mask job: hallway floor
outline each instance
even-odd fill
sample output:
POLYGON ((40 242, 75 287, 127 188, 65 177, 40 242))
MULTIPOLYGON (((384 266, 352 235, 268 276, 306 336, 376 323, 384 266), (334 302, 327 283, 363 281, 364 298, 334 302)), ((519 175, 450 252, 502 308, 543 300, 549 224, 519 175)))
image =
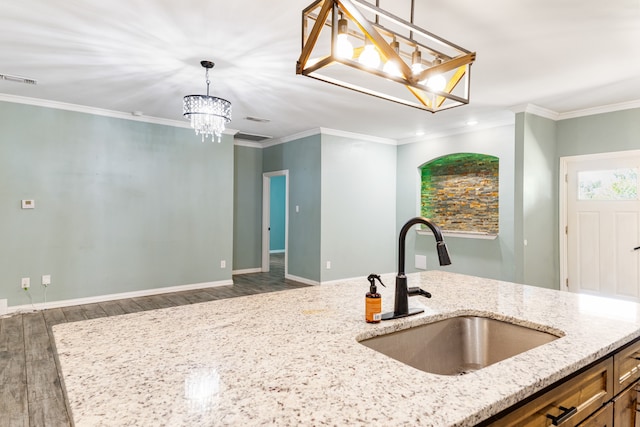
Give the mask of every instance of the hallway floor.
POLYGON ((232 276, 235 285, 163 294, 37 311, 0 318, 0 411, 3 426, 62 426, 67 427, 71 425, 65 402, 59 374, 60 370, 53 350, 54 342, 51 327, 57 324, 176 306, 303 287, 308 286, 284 279, 284 254, 272 254, 270 272, 232 276))

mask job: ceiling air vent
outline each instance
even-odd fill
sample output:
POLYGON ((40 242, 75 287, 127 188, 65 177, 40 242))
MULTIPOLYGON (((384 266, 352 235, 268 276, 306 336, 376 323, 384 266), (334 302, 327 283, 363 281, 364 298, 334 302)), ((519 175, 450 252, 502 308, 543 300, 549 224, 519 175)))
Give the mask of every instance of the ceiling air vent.
POLYGON ((239 132, 234 135, 234 139, 249 141, 255 142, 259 142, 267 139, 271 139, 273 137, 263 135, 253 134, 239 132))
POLYGON ((249 116, 247 116, 243 119, 250 121, 262 123, 267 123, 271 121, 268 119, 261 118, 249 116))
POLYGON ((20 83, 35 85, 37 84, 37 80, 25 77, 7 74, 4 74, 0 73, 0 80, 5 80, 20 83))

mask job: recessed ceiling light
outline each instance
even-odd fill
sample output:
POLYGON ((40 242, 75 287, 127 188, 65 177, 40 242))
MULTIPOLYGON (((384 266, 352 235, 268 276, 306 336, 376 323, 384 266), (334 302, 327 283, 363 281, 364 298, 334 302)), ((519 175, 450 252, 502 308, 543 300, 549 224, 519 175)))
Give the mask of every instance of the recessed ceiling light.
POLYGON ((466 123, 467 126, 474 126, 478 124, 478 121, 476 120, 468 120, 466 123))
POLYGON ((417 136, 424 136, 425 134, 425 132, 423 131, 418 131, 414 134, 417 136))

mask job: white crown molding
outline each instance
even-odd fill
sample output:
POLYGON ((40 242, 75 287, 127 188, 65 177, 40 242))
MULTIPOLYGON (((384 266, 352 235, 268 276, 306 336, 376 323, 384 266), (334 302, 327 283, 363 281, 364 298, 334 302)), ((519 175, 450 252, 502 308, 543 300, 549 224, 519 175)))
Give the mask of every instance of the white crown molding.
POLYGON ((361 140, 390 145, 397 145, 397 141, 393 139, 377 137, 375 136, 344 131, 328 128, 319 127, 311 129, 291 135, 279 138, 275 138, 268 140, 261 144, 262 149, 296 140, 315 135, 329 135, 361 140))
POLYGON ((524 104, 511 107, 510 110, 516 113, 524 112, 533 114, 556 121, 582 117, 631 109, 640 108, 640 99, 631 101, 583 109, 560 113, 531 104, 524 104))
MULTIPOLYGON (((285 137, 269 139, 261 143, 256 143, 252 141, 237 140, 233 144, 254 148, 265 148, 281 144, 313 135, 322 134, 358 139, 372 142, 393 145, 402 145, 422 141, 436 139, 452 135, 477 131, 477 130, 503 126, 509 123, 492 122, 486 126, 454 129, 425 137, 415 137, 399 140, 384 138, 327 128, 315 128, 285 137)), ((184 121, 147 116, 74 104, 0 93, 0 101, 30 105, 83 113, 134 121, 170 126, 180 128, 190 128, 190 124, 184 121)), ((526 112, 556 121, 630 109, 640 108, 640 100, 626 102, 561 113, 532 104, 522 104, 508 108, 515 113, 526 112)), ((239 130, 228 128, 222 133, 228 135, 235 135, 239 130)))
POLYGON ((4 94, 0 94, 0 101, 24 104, 43 107, 83 113, 122 119, 159 124, 183 128, 190 128, 190 123, 181 121, 159 118, 116 111, 68 103, 32 98, 4 94))
POLYGON ((286 143, 295 140, 304 138, 310 136, 316 135, 321 133, 321 128, 315 128, 305 131, 301 132, 288 136, 278 138, 274 138, 264 141, 261 146, 265 148, 286 143))
POLYGON ((559 120, 562 120, 587 116, 607 113, 625 110, 630 109, 640 108, 640 99, 632 101, 596 107, 586 109, 563 113, 559 113, 559 120))
MULTIPOLYGON (((68 103, 12 95, 0 93, 0 101, 23 104, 42 107, 70 111, 121 119, 169 126, 181 128, 190 128, 189 122, 184 121, 160 118, 116 111, 68 103)), ((240 131, 227 128, 223 133, 225 134, 234 135, 240 131)))
POLYGON ((517 114, 523 112, 534 114, 538 116, 550 119, 556 121, 560 118, 560 114, 552 110, 548 109, 532 104, 523 104, 515 106, 508 108, 512 111, 517 114))
POLYGON ((320 133, 323 135, 329 135, 348 138, 362 140, 377 143, 389 145, 398 145, 398 141, 394 139, 385 138, 372 136, 370 135, 356 133, 327 128, 320 128, 320 133))
POLYGON ((240 146, 252 148, 256 148, 260 149, 264 147, 261 143, 253 141, 249 141, 240 139, 234 139, 234 146, 240 146))

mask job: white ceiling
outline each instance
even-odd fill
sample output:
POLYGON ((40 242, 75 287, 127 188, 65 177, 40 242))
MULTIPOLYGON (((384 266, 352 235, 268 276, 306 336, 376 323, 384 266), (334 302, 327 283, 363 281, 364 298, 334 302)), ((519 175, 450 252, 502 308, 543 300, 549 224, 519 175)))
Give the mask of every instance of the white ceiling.
MULTIPOLYGON (((416 0, 416 24, 478 54, 472 69, 471 104, 433 114, 362 94, 294 74, 301 43, 301 12, 312 0, 249 1, 245 0, 5 0, 0 2, 0 72, 38 79, 36 86, 0 80, 0 94, 24 96, 125 112, 141 111, 145 116, 182 121, 182 96, 205 92, 204 70, 199 63, 203 58, 217 63, 211 74, 212 94, 232 101, 234 117, 229 127, 248 133, 280 137, 322 127, 400 140, 412 139, 419 130, 428 136, 463 128, 467 120, 477 119, 482 125, 512 121, 511 107, 528 103, 560 113, 640 100, 640 0, 446 0, 416 0), (244 119, 248 116, 270 119, 265 125, 244 119)), ((380 7, 392 1, 394 10, 401 9, 399 2, 404 1, 408 15, 409 0, 380 0, 380 7)))

